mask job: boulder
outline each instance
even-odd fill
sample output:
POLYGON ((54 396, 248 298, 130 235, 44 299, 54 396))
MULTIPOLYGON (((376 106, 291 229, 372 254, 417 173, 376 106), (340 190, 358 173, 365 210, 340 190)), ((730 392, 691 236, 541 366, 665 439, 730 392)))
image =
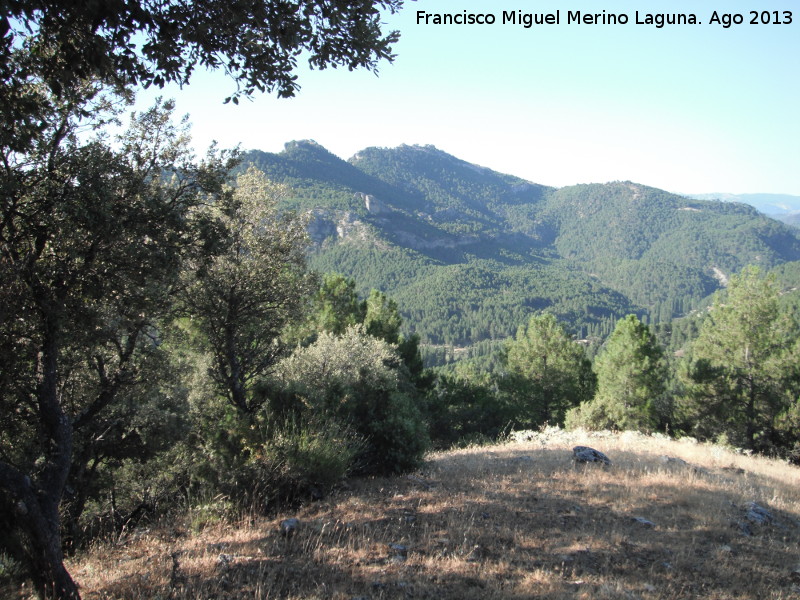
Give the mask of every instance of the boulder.
POLYGON ((605 466, 610 466, 612 463, 608 457, 603 453, 590 447, 582 446, 577 446, 573 448, 573 454, 574 460, 578 463, 599 463, 605 466))
POLYGON ((750 502, 745 507, 746 515, 745 513, 745 518, 752 523, 760 525, 768 525, 773 523, 774 519, 773 515, 765 508, 754 502, 750 502))
POLYGON ((296 518, 290 518, 284 520, 280 522, 279 527, 281 535, 288 538, 294 536, 298 529, 300 525, 300 521, 296 518))

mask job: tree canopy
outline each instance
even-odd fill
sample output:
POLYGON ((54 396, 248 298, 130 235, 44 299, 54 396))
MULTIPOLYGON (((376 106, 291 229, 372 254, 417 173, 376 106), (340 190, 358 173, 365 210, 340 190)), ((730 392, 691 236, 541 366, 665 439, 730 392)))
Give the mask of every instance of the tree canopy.
POLYGON ((337 67, 376 69, 380 60, 393 60, 392 45, 400 38, 398 32, 383 33, 380 10, 397 11, 403 0, 232 0, 195 0, 191 2, 156 2, 137 0, 118 0, 111 2, 74 2, 66 0, 9 0, 0 11, 0 74, 5 82, 24 83, 33 68, 41 73, 45 84, 57 95, 88 78, 118 85, 163 86, 167 83, 187 84, 196 68, 221 69, 237 84, 231 99, 274 90, 282 97, 293 96, 299 87, 295 71, 299 57, 306 53, 311 68, 337 67), (27 57, 21 62, 10 60, 19 48, 27 57))
POLYGON ((247 173, 238 195, 224 187, 233 163, 231 154, 213 152, 199 163, 188 147, 188 132, 171 125, 171 107, 165 104, 138 116, 127 134, 112 144, 106 125, 117 121, 116 105, 129 101, 136 86, 188 84, 195 69, 223 70, 236 86, 228 101, 267 91, 290 97, 298 90, 296 67, 304 54, 312 68, 341 67, 376 70, 379 61, 393 59, 391 47, 399 34, 382 32, 381 10, 398 11, 403 0, 196 0, 191 2, 10 0, 0 7, 0 356, 4 365, 0 377, 0 501, 2 543, 26 561, 41 597, 79 598, 79 590, 63 566, 62 522, 65 494, 72 494, 67 512, 81 506, 85 490, 72 490, 109 450, 120 453, 136 442, 137 408, 156 406, 165 362, 149 360, 162 352, 163 322, 174 308, 181 266, 196 249, 205 255, 200 272, 209 310, 198 318, 211 345, 225 350, 216 352, 217 380, 237 407, 250 412, 249 385, 275 358, 271 342, 296 305, 304 265, 298 240, 303 227, 264 214, 243 195, 269 196, 266 183, 247 173), (240 295, 215 296, 212 284, 233 285, 240 295), (254 263, 256 253, 277 257, 272 264, 254 263), (255 312, 263 329, 259 336, 249 319, 255 312), (282 225, 281 231, 265 231, 264 223, 282 225), (216 216, 198 206, 222 208, 216 216))
POLYGON ((208 209, 207 215, 220 226, 222 247, 217 254, 188 263, 184 275, 186 283, 181 296, 185 311, 213 358, 212 377, 220 390, 234 406, 245 413, 252 413, 256 407, 251 393, 253 386, 278 358, 280 347, 277 342, 281 329, 299 313, 311 288, 305 265, 306 221, 294 213, 277 214, 276 204, 288 189, 269 181, 254 167, 237 177, 236 187, 208 209))
POLYGON ((153 2, 137 0, 118 0, 111 2, 72 2, 68 0, 9 0, 0 9, 0 145, 21 152, 29 151, 38 136, 57 120, 65 102, 75 114, 88 116, 94 111, 85 104, 100 87, 127 96, 138 86, 187 85, 196 69, 221 70, 233 81, 234 88, 224 101, 237 101, 261 92, 274 92, 283 97, 293 96, 299 88, 296 72, 299 58, 306 55, 311 68, 346 66, 350 70, 363 67, 376 73, 380 61, 393 61, 392 46, 399 38, 398 32, 382 32, 381 11, 396 12, 402 5, 402 0, 359 0, 351 3, 338 0, 197 0, 190 2, 153 2))
POLYGON ((586 358, 582 347, 574 341, 552 314, 544 313, 531 317, 526 325, 520 327, 514 339, 507 344, 505 353, 508 376, 506 383, 518 407, 518 420, 526 426, 535 427, 547 423, 554 425, 562 425, 567 410, 590 398, 594 392, 594 379, 591 372, 591 364, 586 358))
POLYGON ((157 322, 171 309, 171 299, 180 265, 204 227, 203 220, 193 218, 190 209, 222 193, 222 184, 231 165, 223 156, 212 155, 203 165, 194 162, 182 128, 173 125, 169 103, 139 115, 114 147, 101 138, 83 140, 77 135, 75 114, 66 109, 60 119, 42 132, 34 149, 24 157, 5 149, 0 174, 0 297, 0 358, 4 367, 0 383, 0 411, 3 421, 0 443, 0 503, 10 500, 30 544, 29 559, 40 591, 51 585, 49 594, 77 598, 77 590, 61 564, 60 505, 75 458, 76 442, 92 445, 102 437, 113 444, 115 435, 125 436, 125 426, 96 431, 97 419, 105 418, 126 389, 141 385, 147 356, 158 350, 157 322))

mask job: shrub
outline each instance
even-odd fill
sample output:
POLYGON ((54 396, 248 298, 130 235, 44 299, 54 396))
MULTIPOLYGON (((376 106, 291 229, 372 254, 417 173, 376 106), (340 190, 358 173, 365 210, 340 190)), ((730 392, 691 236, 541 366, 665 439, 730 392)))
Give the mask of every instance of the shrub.
POLYGON ((363 472, 399 472, 412 469, 419 465, 428 446, 427 427, 417 401, 417 394, 395 345, 366 334, 363 325, 348 327, 341 336, 324 331, 311 346, 299 349, 277 366, 277 376, 283 386, 304 400, 307 412, 315 418, 346 424, 362 437, 365 443, 364 451, 359 454, 359 470, 363 472))
POLYGON ((303 498, 318 496, 325 493, 349 473, 365 444, 358 434, 334 421, 291 417, 281 420, 271 419, 269 414, 263 412, 250 419, 220 401, 220 412, 213 429, 209 427, 202 429, 209 435, 201 441, 201 455, 198 460, 196 474, 200 490, 206 489, 229 497, 241 507, 269 512, 284 503, 293 503, 303 498))

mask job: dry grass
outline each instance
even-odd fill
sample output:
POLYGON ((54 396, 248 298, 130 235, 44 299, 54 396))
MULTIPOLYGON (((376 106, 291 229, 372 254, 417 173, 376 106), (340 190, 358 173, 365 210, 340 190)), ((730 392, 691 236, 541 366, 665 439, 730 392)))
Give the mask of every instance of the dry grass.
POLYGON ((182 525, 164 526, 128 540, 123 546, 101 546, 68 565, 87 599, 410 599, 425 598, 448 599, 657 599, 702 598, 722 600, 800 598, 800 470, 784 463, 742 455, 709 446, 630 434, 595 435, 548 430, 509 444, 432 455, 425 470, 410 477, 351 481, 347 489, 274 520, 250 519, 225 525, 218 524, 193 535, 182 525), (574 464, 570 448, 580 443, 605 452, 615 462, 611 468, 574 464), (761 525, 748 521, 745 508, 752 501, 769 510, 774 521, 761 525), (279 520, 296 516, 302 523, 295 537, 287 539, 279 534, 279 520), (664 461, 663 455, 686 461, 664 461))

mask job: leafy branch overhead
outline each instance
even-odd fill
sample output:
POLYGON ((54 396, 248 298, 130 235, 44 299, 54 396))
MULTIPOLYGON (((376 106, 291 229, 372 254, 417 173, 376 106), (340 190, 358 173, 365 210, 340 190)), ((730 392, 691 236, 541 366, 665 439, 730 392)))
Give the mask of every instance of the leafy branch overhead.
POLYGON ((4 79, 26 80, 31 70, 8 60, 17 48, 25 49, 30 65, 42 73, 44 83, 58 95, 82 81, 94 78, 115 85, 163 86, 168 83, 187 84, 196 69, 222 70, 235 82, 236 90, 228 99, 236 102, 257 92, 276 92, 283 97, 291 97, 300 89, 295 72, 300 58, 305 55, 311 68, 344 66, 351 70, 362 67, 376 72, 380 60, 393 61, 392 45, 399 39, 399 32, 382 32, 382 11, 395 12, 402 6, 402 0, 360 0, 345 2, 334 0, 199 0, 188 2, 143 2, 136 0, 78 3, 65 0, 9 0, 0 14, 0 68, 4 79))

